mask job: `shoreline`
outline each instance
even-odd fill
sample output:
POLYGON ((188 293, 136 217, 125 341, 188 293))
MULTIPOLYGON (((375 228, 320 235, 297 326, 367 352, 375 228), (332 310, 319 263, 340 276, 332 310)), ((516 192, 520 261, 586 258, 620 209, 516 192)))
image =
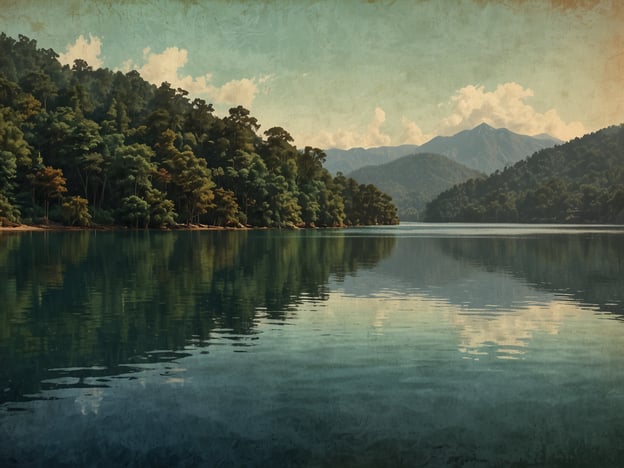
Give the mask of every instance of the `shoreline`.
POLYGON ((4 226, 0 225, 0 233, 7 232, 34 232, 83 231, 186 231, 239 231, 250 230, 269 229, 260 227, 228 227, 204 225, 179 225, 167 228, 142 228, 138 229, 128 228, 124 226, 91 226, 87 227, 55 225, 34 225, 21 224, 14 226, 4 226))
POLYGON ((222 226, 198 224, 180 224, 168 227, 158 228, 131 228, 120 225, 94 225, 86 227, 80 226, 68 226, 57 224, 52 224, 48 225, 42 224, 31 225, 27 224, 16 224, 9 226, 0 224, 0 233, 7 232, 61 232, 94 231, 159 231, 163 232, 178 231, 239 231, 262 230, 296 230, 319 229, 342 229, 355 226, 291 226, 280 228, 274 227, 252 226, 238 225, 240 226, 222 226))

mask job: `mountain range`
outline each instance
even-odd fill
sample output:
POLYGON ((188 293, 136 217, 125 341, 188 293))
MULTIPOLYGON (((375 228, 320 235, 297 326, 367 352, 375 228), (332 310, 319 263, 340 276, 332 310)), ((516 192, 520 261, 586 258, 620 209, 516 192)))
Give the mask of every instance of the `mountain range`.
POLYGON ((472 169, 488 174, 505 168, 541 149, 551 147, 563 142, 547 134, 533 136, 521 135, 504 128, 496 129, 484 123, 472 129, 460 132, 452 136, 439 136, 420 146, 412 145, 404 145, 392 147, 387 146, 367 149, 361 148, 355 148, 348 150, 332 149, 324 150, 327 156, 325 167, 332 173, 342 172, 346 174, 365 166, 383 164, 407 155, 419 153, 430 153, 441 154, 472 169))
POLYGON ((500 170, 521 160, 542 149, 551 147, 563 142, 548 135, 530 136, 518 134, 504 128, 496 129, 484 123, 470 130, 463 131, 449 137, 443 136, 436 137, 418 148, 418 152, 424 152, 441 154, 469 167, 488 174, 500 170))
POLYGON ((399 146, 385 146, 367 149, 359 147, 345 150, 334 148, 325 150, 327 157, 324 165, 331 173, 336 174, 340 172, 347 174, 359 168, 370 165, 377 165, 389 162, 406 155, 415 153, 418 149, 418 145, 401 145, 399 146))
POLYGON ((444 191, 455 185, 470 179, 485 176, 484 174, 452 160, 445 156, 437 154, 424 153, 426 154, 412 154, 378 166, 367 166, 351 172, 348 176, 364 184, 372 184, 391 196, 398 210, 399 218, 404 221, 414 221, 419 219, 427 203, 444 191))

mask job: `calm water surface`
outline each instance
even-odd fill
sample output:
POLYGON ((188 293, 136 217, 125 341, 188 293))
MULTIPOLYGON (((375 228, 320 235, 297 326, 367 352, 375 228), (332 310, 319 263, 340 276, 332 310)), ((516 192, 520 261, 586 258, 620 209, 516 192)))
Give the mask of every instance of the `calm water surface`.
POLYGON ((396 227, 286 232, 101 232, 0 234, 0 466, 581 466, 624 466, 624 230, 606 226, 482 226, 405 224, 396 227))

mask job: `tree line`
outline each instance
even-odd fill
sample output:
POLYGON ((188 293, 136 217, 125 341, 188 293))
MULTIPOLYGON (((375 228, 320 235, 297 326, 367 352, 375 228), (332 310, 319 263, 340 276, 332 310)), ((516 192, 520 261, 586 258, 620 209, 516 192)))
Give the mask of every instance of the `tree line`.
POLYGON ((555 147, 538 151, 530 157, 485 178, 476 178, 455 186, 441 194, 426 206, 426 221, 441 222, 517 222, 540 223, 624 223, 624 125, 609 127, 555 147))
POLYGON ((314 147, 297 148, 291 135, 282 127, 273 127, 261 133, 258 121, 242 106, 232 107, 226 117, 217 116, 211 104, 165 82, 158 87, 144 80, 137 71, 115 72, 102 68, 94 70, 83 60, 75 60, 73 66, 61 65, 53 49, 39 49, 35 40, 20 35, 17 40, 0 33, 0 220, 31 223, 52 220, 70 225, 119 224, 134 227, 164 227, 180 223, 201 223, 223 226, 247 225, 272 227, 398 224, 396 208, 390 197, 371 184, 365 185, 343 175, 332 176, 323 166, 326 156, 322 150, 314 147))

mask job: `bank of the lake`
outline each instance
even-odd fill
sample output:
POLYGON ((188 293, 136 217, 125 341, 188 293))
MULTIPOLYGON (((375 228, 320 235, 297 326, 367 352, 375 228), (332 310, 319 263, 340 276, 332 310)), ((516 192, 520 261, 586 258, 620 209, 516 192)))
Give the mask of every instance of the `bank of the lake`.
POLYGON ((89 226, 83 227, 58 225, 54 224, 46 225, 43 224, 37 225, 18 224, 13 226, 0 226, 0 232, 21 232, 48 231, 65 232, 88 231, 127 231, 138 230, 142 231, 147 230, 163 231, 174 230, 213 231, 229 231, 236 230, 263 229, 243 226, 237 227, 208 226, 206 225, 178 225, 165 228, 153 229, 134 229, 123 226, 89 226))

